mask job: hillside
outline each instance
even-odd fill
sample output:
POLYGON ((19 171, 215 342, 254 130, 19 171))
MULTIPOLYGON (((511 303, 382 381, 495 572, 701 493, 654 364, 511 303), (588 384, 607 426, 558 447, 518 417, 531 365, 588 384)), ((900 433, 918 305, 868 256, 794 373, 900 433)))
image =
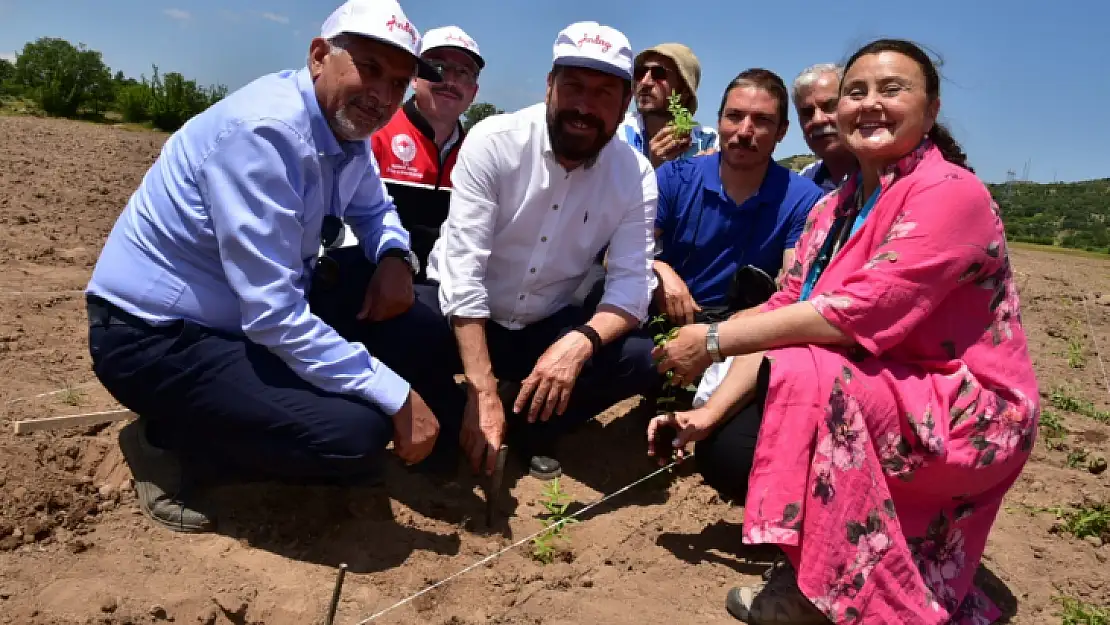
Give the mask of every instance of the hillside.
POLYGON ((816 161, 815 155, 809 154, 802 155, 794 155, 775 161, 779 164, 795 171, 800 171, 806 166, 816 161))
POLYGON ((1110 178, 1078 182, 1042 184, 1023 182, 988 185, 1002 211, 1009 238, 1013 240, 1110 253, 1110 232, 1106 226, 1110 215, 1110 178))
MULTIPOLYGON (((1015 241, 1110 253, 1110 231, 1107 223, 1110 218, 1110 178, 1077 182, 1048 184, 1025 182, 1004 183, 987 185, 999 205, 1006 223, 1009 240, 1015 241)), ((794 155, 777 160, 779 164, 798 172, 816 159, 813 154, 794 155)))

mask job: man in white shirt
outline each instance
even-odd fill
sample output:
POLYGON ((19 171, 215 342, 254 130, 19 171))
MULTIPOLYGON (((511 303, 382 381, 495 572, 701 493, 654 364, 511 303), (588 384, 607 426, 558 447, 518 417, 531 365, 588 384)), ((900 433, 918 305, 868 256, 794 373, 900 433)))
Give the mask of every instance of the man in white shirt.
MULTIPOLYGON (((552 443, 567 428, 588 420, 617 401, 658 388, 662 380, 652 364, 650 336, 638 329, 646 319, 651 296, 651 269, 657 189, 654 170, 645 156, 614 136, 631 98, 632 54, 628 39, 618 30, 589 21, 569 25, 556 39, 545 103, 485 119, 470 130, 452 174, 453 192, 449 214, 429 260, 429 280, 439 283, 438 305, 453 327, 468 392, 460 441, 475 470, 484 462, 489 473, 506 433, 506 412, 518 415, 510 434, 536 478, 549 479, 561 474, 552 443), (603 246, 609 246, 605 293, 594 311, 573 304, 575 291, 603 246)), ((427 293, 417 299, 428 305, 427 293)))

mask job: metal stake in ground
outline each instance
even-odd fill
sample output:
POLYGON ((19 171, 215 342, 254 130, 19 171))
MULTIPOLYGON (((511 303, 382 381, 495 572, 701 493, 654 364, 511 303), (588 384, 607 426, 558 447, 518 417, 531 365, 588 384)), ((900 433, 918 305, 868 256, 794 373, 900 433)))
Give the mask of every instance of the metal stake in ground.
POLYGON ((508 452, 508 447, 502 444, 498 452, 494 473, 491 477, 486 498, 486 527, 492 527, 494 514, 499 499, 508 452))
POLYGON ((333 625, 339 599, 341 594, 341 590, 348 565, 345 563, 340 563, 338 573, 325 623, 327 625, 333 625))

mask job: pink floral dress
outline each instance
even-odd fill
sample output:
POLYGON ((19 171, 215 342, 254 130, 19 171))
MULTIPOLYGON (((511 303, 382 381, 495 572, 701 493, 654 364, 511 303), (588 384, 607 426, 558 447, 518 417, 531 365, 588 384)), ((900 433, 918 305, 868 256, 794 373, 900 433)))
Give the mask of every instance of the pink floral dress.
MULTIPOLYGON (((745 507, 744 542, 779 544, 797 571, 799 589, 835 623, 900 624, 992 624, 1000 610, 971 583, 1001 501, 1024 467, 1034 442, 1040 410, 1037 383, 1026 343, 1001 220, 987 188, 971 173, 945 161, 936 146, 927 141, 884 173, 879 198, 861 228, 847 240, 816 283, 811 302, 818 312, 859 344, 854 349, 797 345, 769 351, 771 379, 745 507)), ((784 277, 781 290, 762 307, 767 310, 798 302, 802 283, 836 216, 854 209, 855 182, 850 180, 815 206, 796 248, 798 259, 784 277)))

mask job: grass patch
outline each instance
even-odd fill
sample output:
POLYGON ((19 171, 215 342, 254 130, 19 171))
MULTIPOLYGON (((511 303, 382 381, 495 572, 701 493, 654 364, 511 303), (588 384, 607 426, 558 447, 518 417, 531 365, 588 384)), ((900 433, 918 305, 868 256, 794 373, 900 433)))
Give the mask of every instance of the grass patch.
POLYGON ((1081 601, 1070 597, 1056 597, 1055 600, 1062 606, 1061 625, 1110 625, 1110 611, 1081 601))
POLYGON ((1010 248, 1031 251, 1036 251, 1048 253, 1089 258, 1101 260, 1110 260, 1110 254, 1090 251, 1053 245, 1046 245, 1031 243, 1012 241, 1007 243, 1010 248))

